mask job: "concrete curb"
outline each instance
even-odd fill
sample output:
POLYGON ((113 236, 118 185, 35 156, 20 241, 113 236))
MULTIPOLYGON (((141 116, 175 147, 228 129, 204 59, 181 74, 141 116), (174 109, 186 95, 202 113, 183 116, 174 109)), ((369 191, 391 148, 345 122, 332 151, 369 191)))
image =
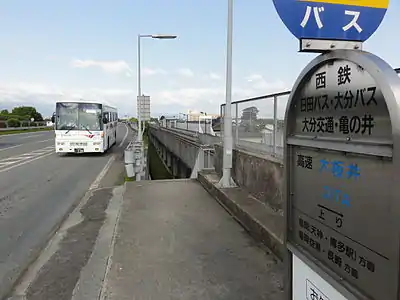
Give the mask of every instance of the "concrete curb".
POLYGON ((221 189, 216 186, 217 180, 215 180, 216 175, 215 171, 200 171, 198 175, 198 180, 202 185, 249 233, 254 238, 266 246, 282 261, 284 256, 283 233, 283 216, 269 208, 264 204, 259 201, 240 188, 226 189, 221 189))

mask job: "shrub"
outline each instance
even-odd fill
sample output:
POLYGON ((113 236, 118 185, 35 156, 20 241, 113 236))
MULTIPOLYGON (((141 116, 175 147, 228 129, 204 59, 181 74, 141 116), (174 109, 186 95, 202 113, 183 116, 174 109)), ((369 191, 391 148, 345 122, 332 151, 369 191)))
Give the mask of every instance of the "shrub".
POLYGON ((16 119, 12 119, 14 118, 10 119, 7 122, 8 127, 20 127, 20 121, 16 119))

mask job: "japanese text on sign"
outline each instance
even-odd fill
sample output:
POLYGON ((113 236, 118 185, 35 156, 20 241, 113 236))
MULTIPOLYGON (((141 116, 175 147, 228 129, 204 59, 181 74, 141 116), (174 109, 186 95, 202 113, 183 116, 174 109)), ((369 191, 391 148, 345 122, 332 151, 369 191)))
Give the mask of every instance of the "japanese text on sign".
POLYGON ((328 260, 330 262, 336 267, 343 269, 347 273, 355 279, 359 279, 359 268, 364 269, 374 274, 376 268, 375 263, 363 255, 359 255, 355 249, 338 238, 333 236, 329 236, 320 228, 315 224, 309 222, 300 217, 298 220, 300 228, 298 235, 301 241, 313 250, 319 253, 325 253, 328 260), (324 247, 324 241, 327 241, 327 248, 324 247))
MULTIPOLYGON (((301 112, 323 112, 331 110, 344 110, 353 108, 364 107, 377 106, 377 101, 375 97, 377 88, 374 86, 370 86, 372 87, 361 88, 351 91, 353 90, 338 91, 334 96, 330 98, 327 94, 316 96, 302 97, 300 100, 300 108, 301 112)), ((317 81, 317 89, 325 88, 325 84, 323 87, 317 81)))
POLYGON ((329 300, 329 298, 313 284, 310 280, 306 280, 306 299, 309 300, 329 300))
MULTIPOLYGON (((303 20, 300 24, 301 27, 305 28, 310 20, 312 14, 318 28, 320 29, 324 27, 324 25, 321 19, 321 15, 323 14, 325 10, 325 6, 307 6, 306 9, 303 20)), ((359 32, 360 33, 362 32, 362 28, 360 26, 357 22, 360 16, 360 11, 346 10, 345 9, 344 14, 352 17, 351 20, 342 26, 342 30, 345 32, 353 28, 359 32)))
POLYGON ((359 134, 357 133, 372 135, 372 130, 375 126, 374 122, 374 118, 369 114, 365 114, 364 116, 353 116, 349 118, 348 116, 342 116, 337 120, 334 119, 334 117, 317 117, 319 118, 311 117, 309 118, 305 117, 302 122, 303 123, 302 132, 333 133, 338 132, 344 134, 354 133, 359 134))
MULTIPOLYGON (((302 121, 302 132, 313 133, 329 133, 354 134, 371 135, 372 131, 375 126, 375 121, 373 115, 366 113, 357 115, 346 115, 338 116, 328 115, 334 111, 339 111, 353 109, 360 107, 376 107, 378 104, 376 97, 377 86, 369 86, 364 88, 339 90, 333 95, 324 94, 316 96, 308 96, 300 98, 300 111, 306 113, 321 112, 326 114, 320 116, 304 117, 302 121)), ((345 85, 352 82, 352 68, 348 64, 338 67, 337 74, 337 86, 345 85)), ((323 71, 315 74, 315 86, 316 90, 326 89, 327 85, 327 72, 323 71)))

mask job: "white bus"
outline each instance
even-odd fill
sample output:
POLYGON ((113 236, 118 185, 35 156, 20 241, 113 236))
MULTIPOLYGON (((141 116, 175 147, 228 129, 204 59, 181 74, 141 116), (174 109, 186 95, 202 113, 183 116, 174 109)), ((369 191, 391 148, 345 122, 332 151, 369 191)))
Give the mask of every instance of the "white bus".
POLYGON ((116 108, 102 103, 89 101, 75 102, 70 102, 65 101, 56 103, 56 111, 52 117, 52 121, 55 125, 55 145, 56 153, 104 153, 116 143, 116 133, 118 121, 118 113, 116 108))

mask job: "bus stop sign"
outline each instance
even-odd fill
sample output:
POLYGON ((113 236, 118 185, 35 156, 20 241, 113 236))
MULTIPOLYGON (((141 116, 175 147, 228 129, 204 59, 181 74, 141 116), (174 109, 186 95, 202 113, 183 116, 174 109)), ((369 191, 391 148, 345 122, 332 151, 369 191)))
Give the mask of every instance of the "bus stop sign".
POLYGON ((318 56, 302 71, 294 86, 287 107, 285 121, 285 187, 286 237, 289 286, 288 298, 295 300, 316 299, 320 300, 365 299, 397 299, 399 279, 400 184, 396 182, 400 175, 400 108, 398 102, 400 98, 400 79, 394 70, 385 62, 373 54, 361 51, 337 50, 318 56))
POLYGON ((338 40, 347 41, 358 41, 363 42, 370 38, 380 25, 386 13, 390 0, 288 0, 273 0, 274 5, 278 14, 283 22, 289 30, 296 38, 301 39, 338 40))

